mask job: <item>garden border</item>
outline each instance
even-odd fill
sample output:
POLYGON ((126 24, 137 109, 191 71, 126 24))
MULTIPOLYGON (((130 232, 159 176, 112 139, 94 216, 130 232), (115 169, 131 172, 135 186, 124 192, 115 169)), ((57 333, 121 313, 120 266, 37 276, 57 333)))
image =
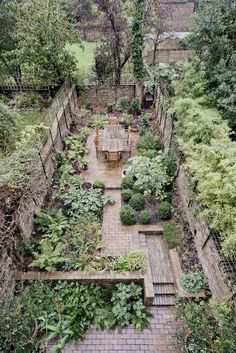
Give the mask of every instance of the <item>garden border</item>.
POLYGON ((201 211, 202 207, 196 201, 192 202, 188 189, 188 185, 189 177, 184 167, 184 157, 176 144, 173 133, 174 127, 174 121, 173 117, 168 115, 167 109, 165 106, 165 101, 166 95, 164 88, 158 87, 156 96, 155 115, 156 123, 166 151, 170 151, 176 158, 178 169, 176 174, 175 183, 176 191, 177 191, 184 215, 189 225, 191 231, 193 235, 200 262, 207 277, 212 294, 215 299, 222 300, 228 299, 231 294, 231 289, 227 280, 227 271, 222 264, 226 262, 228 263, 228 267, 234 274, 234 266, 220 253, 218 236, 213 232, 210 229, 207 223, 201 219, 193 216, 197 211, 201 211))

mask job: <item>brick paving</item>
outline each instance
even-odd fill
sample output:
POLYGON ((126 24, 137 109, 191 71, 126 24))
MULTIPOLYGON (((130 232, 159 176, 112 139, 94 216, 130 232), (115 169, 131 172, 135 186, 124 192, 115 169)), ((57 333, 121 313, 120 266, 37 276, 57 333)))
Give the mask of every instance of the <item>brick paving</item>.
MULTIPOLYGON (((62 353, 96 353, 100 352, 107 353, 176 353, 178 352, 174 344, 175 341, 173 337, 176 327, 173 317, 173 307, 149 307, 149 311, 151 315, 149 327, 142 331, 136 330, 132 327, 128 327, 118 331, 97 331, 91 328, 87 333, 85 339, 81 342, 73 343, 69 344, 62 353)), ((142 226, 137 226, 126 227, 121 225, 119 216, 121 205, 120 185, 122 180, 121 173, 128 166, 124 164, 112 169, 105 164, 97 160, 94 143, 95 131, 88 137, 89 154, 85 157, 89 160, 88 170, 82 174, 86 181, 93 182, 99 179, 106 183, 106 193, 112 196, 116 202, 115 205, 106 207, 104 212, 103 223, 103 239, 106 245, 106 251, 115 254, 120 254, 127 250, 136 249, 146 250, 145 235, 139 234, 139 230, 144 230, 142 226)), ((136 141, 138 137, 137 133, 132 135, 133 139, 136 141)), ((155 229, 160 230, 161 226, 157 225, 155 229)), ((149 226, 152 230, 154 226, 149 226)))
POLYGON ((128 327, 120 331, 102 331, 90 330, 87 332, 85 340, 79 343, 72 343, 66 347, 63 353, 95 353, 99 352, 108 353, 135 353, 133 352, 142 353, 177 353, 176 347, 174 345, 173 335, 175 331, 175 323, 173 320, 173 309, 171 308, 151 307, 149 310, 151 315, 149 328, 142 330, 144 331, 137 330, 132 327, 128 327))

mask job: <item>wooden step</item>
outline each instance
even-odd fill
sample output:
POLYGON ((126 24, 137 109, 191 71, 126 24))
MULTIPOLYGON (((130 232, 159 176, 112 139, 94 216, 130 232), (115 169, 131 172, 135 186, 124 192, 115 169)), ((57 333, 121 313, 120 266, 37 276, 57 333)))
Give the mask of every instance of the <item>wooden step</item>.
POLYGON ((155 295, 153 303, 154 306, 174 306, 175 304, 175 296, 173 295, 155 295))
POLYGON ((156 284, 154 282, 154 293, 157 295, 175 295, 175 289, 174 284, 164 284, 160 283, 156 284))

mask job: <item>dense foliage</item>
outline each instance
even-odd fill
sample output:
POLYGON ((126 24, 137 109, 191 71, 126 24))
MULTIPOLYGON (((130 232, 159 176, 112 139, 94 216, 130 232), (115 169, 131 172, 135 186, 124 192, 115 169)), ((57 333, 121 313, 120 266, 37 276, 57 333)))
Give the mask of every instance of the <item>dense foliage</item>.
POLYGON ((131 45, 131 56, 133 64, 133 71, 135 79, 140 83, 142 83, 144 79, 145 73, 143 56, 144 42, 144 0, 134 0, 134 11, 132 27, 132 34, 130 43, 131 45))
MULTIPOLYGON (((235 40, 236 32, 235 24, 236 14, 236 6, 235 1, 227 0, 215 0, 212 2, 205 0, 200 0, 198 10, 195 19, 193 31, 188 40, 189 47, 193 49, 204 65, 206 81, 206 91, 213 102, 220 110, 224 117, 228 119, 232 128, 236 129, 236 121, 235 117, 236 113, 235 102, 236 97, 235 88, 236 66, 236 54, 235 56, 236 46, 235 40)), ((196 73, 199 67, 196 67, 196 73)))
POLYGON ((212 229, 219 231, 222 237, 224 254, 229 257, 233 258, 236 253, 236 206, 235 201, 236 179, 236 165, 235 161, 236 147, 236 143, 231 140, 230 135, 230 130, 227 124, 216 109, 209 107, 207 98, 201 95, 202 91, 198 87, 205 84, 201 71, 196 75, 191 68, 186 74, 183 81, 176 85, 176 96, 173 109, 177 120, 175 127, 175 132, 178 144, 186 156, 186 163, 192 175, 195 186, 194 191, 196 192, 197 198, 201 203, 205 207, 202 214, 209 222, 212 229))
POLYGON ((67 43, 79 43, 78 35, 74 30, 73 26, 59 4, 57 0, 37 0, 19 2, 15 0, 11 2, 2 2, 1 6, 4 6, 5 19, 0 16, 0 21, 6 23, 4 30, 4 39, 7 41, 0 46, 0 60, 8 77, 12 77, 18 85, 24 79, 33 79, 40 82, 44 81, 49 82, 58 83, 62 82, 64 78, 73 73, 76 67, 74 57, 69 54, 65 47, 67 43), (15 30, 12 32, 11 24, 15 30))
POLYGON ((70 283, 61 281, 56 284, 49 282, 40 282, 38 281, 22 289, 13 298, 9 298, 5 305, 1 305, 0 314, 0 350, 15 353, 25 352, 26 353, 37 353, 42 352, 50 339, 57 337, 58 341, 54 347, 54 352, 61 352, 68 341, 72 340, 79 341, 83 338, 86 331, 93 326, 102 329, 110 329, 118 327, 123 327, 130 324, 137 328, 142 329, 148 325, 147 314, 142 299, 142 288, 138 285, 132 283, 128 285, 123 284, 119 284, 113 289, 109 288, 105 289, 95 284, 85 285, 74 282, 70 283))
POLYGON ((16 114, 9 110, 9 108, 3 104, 0 103, 0 152, 1 150, 4 154, 5 153, 12 149, 14 146, 17 136, 16 126, 16 122, 17 118, 19 119, 16 114))
POLYGON ((186 299, 181 299, 177 305, 177 319, 181 321, 182 324, 177 335, 177 338, 182 352, 185 353, 233 353, 236 351, 236 341, 235 332, 236 328, 234 320, 233 307, 231 303, 226 304, 224 303, 211 303, 203 301, 197 302, 186 299))
POLYGON ((195 271, 196 272, 191 272, 183 275, 181 279, 181 284, 183 289, 190 293, 197 293, 206 288, 207 282, 207 281, 206 277, 202 273, 195 271))

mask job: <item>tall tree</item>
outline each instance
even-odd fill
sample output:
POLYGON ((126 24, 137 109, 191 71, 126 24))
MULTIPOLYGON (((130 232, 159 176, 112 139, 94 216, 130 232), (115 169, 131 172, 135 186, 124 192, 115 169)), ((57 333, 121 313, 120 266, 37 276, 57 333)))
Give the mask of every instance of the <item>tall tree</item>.
POLYGON ((194 50, 197 55, 205 65, 207 84, 207 92, 226 118, 228 119, 232 128, 236 131, 236 92, 235 88, 236 68, 236 1, 228 0, 214 0, 214 2, 210 2, 206 0, 200 0, 194 24, 193 32, 190 36, 188 42, 190 48, 194 50))
POLYGON ((152 65, 154 66, 156 63, 156 58, 158 46, 161 43, 166 39, 162 34, 167 31, 167 19, 171 14, 171 8, 168 3, 164 4, 159 0, 146 0, 145 7, 145 28, 148 35, 148 39, 153 43, 153 50, 152 65))
POLYGON ((109 47, 113 62, 115 81, 116 84, 120 84, 121 80, 122 69, 130 58, 130 51, 128 43, 128 38, 129 34, 128 23, 125 12, 124 5, 125 1, 119 0, 114 1, 108 0, 94 0, 94 3, 98 5, 100 10, 104 13, 106 23, 110 26, 112 32, 107 35, 106 40, 108 47, 109 47))
POLYGON ((18 43, 17 39, 15 35, 16 31, 16 17, 14 11, 10 8, 8 0, 0 0, 0 66, 1 76, 6 76, 15 80, 16 84, 20 84, 21 80, 21 68, 19 56, 17 51, 18 47, 18 43))
POLYGON ((16 34, 18 42, 20 59, 22 63, 36 80, 47 80, 51 82, 60 82, 74 71, 76 67, 75 60, 73 56, 69 54, 66 48, 66 43, 79 43, 79 37, 72 24, 68 19, 67 15, 62 9, 57 0, 26 0, 14 6, 17 15, 16 30, 16 34))

